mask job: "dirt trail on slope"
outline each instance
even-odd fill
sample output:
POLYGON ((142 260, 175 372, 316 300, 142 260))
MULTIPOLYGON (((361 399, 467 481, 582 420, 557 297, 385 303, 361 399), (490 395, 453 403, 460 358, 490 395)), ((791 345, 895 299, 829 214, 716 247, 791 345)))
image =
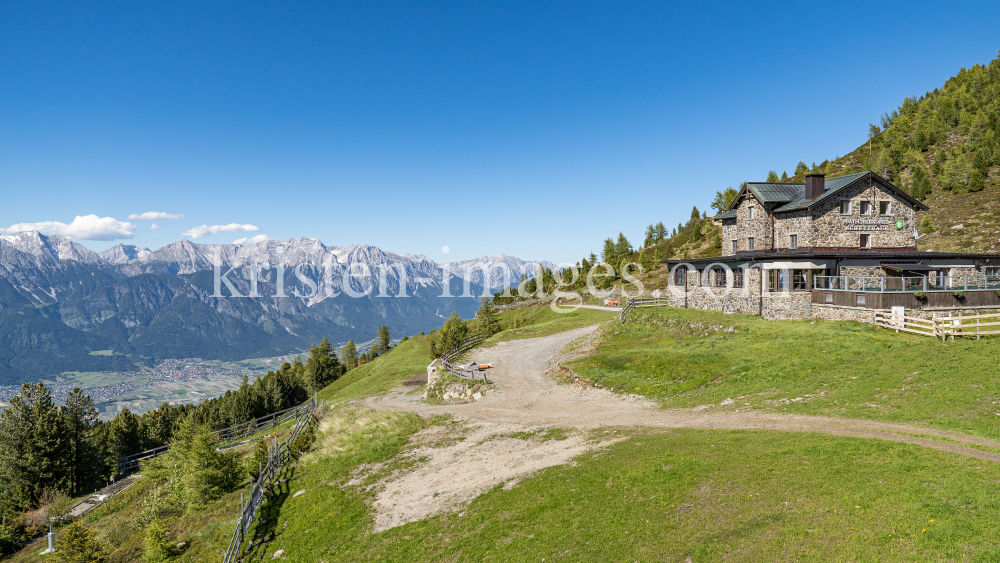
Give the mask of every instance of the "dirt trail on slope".
MULTIPOLYGON (((999 463, 1000 455, 964 446, 977 445, 1000 449, 1000 442, 947 431, 875 421, 757 412, 707 412, 703 410, 665 410, 643 397, 616 395, 608 390, 556 384, 547 372, 558 365, 560 351, 574 340, 587 338, 597 329, 596 325, 546 337, 511 341, 472 351, 469 358, 497 366, 488 373, 496 388, 475 404, 433 405, 419 402, 419 397, 398 389, 387 395, 367 398, 362 402, 368 408, 415 412, 425 416, 445 413, 463 424, 469 432, 465 439, 442 447, 422 445, 408 455, 427 458, 406 475, 397 475, 384 482, 375 502, 376 532, 444 511, 458 509, 480 494, 501 483, 511 484, 530 472, 566 462, 585 451, 612 443, 614 439, 601 442, 589 441, 582 432, 572 433, 564 440, 516 439, 509 434, 547 428, 590 430, 598 427, 637 426, 669 428, 742 429, 811 432, 903 442, 999 463), (909 435, 933 436, 949 440, 944 442, 909 435)), ((438 426, 416 434, 415 441, 433 443, 433 434, 443 432, 438 426)))

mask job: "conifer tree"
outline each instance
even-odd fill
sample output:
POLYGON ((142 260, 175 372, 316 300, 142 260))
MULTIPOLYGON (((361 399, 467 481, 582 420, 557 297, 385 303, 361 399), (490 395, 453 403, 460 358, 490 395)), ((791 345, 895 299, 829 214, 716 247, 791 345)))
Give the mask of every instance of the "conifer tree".
POLYGON ((167 560, 171 554, 170 546, 167 540, 166 533, 161 524, 158 518, 154 518, 152 522, 148 525, 145 531, 144 548, 142 559, 143 563, 160 563, 167 560))
POLYGON ((310 347, 310 353, 305 365, 305 375, 306 387, 311 393, 322 389, 342 375, 343 367, 339 362, 335 353, 327 338, 324 337, 319 344, 310 347))
POLYGON ((65 454, 70 470, 69 491, 75 495, 81 494, 82 487, 97 478, 99 463, 99 456, 94 434, 94 427, 98 419, 98 413, 93 400, 90 396, 84 396, 80 388, 74 388, 67 396, 62 412, 67 444, 65 454))
POLYGON ((477 312, 476 318, 479 323, 479 326, 484 338, 487 338, 500 331, 500 323, 493 305, 487 296, 482 297, 480 306, 477 312))
POLYGON ((809 169, 808 165, 804 161, 800 161, 797 165, 795 169, 795 175, 800 176, 808 173, 809 169))
POLYGON ((778 182, 779 178, 775 170, 770 170, 768 173, 766 182, 778 182))
POLYGON ((97 538, 95 533, 81 524, 78 520, 74 520, 62 538, 58 549, 52 556, 55 563, 105 563, 107 559, 106 551, 103 545, 97 538))
POLYGON ((698 206, 694 206, 691 215, 691 219, 695 219, 696 220, 701 218, 701 215, 697 207, 698 206))
POLYGON ((391 336, 389 325, 383 324, 379 326, 375 343, 374 343, 373 348, 378 354, 382 354, 390 350, 391 336))
POLYGON ((36 384, 24 383, 19 395, 11 400, 10 407, 0 414, 0 488, 18 510, 37 506, 44 489, 69 490, 71 481, 66 456, 66 446, 63 417, 52 401, 49 390, 41 383, 36 384))
POLYGON ((666 239, 667 235, 666 233, 666 229, 662 221, 656 224, 655 228, 655 232, 656 242, 661 242, 666 239))
POLYGON ((342 347, 341 354, 341 359, 345 366, 345 370, 350 370, 358 366, 357 348, 352 338, 342 347))

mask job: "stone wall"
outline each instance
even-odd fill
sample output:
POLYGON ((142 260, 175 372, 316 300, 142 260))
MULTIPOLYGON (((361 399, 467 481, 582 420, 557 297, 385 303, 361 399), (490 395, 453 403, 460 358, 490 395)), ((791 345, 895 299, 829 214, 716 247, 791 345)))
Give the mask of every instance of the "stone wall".
POLYGON ((790 248, 790 235, 797 235, 797 247, 823 246, 827 245, 816 242, 812 217, 806 209, 775 215, 775 243, 777 248, 790 248))
MULTIPOLYGON (((876 193, 873 198, 866 178, 824 202, 819 208, 813 210, 812 233, 812 246, 831 247, 859 247, 860 234, 871 234, 871 247, 915 247, 911 217, 916 217, 911 213, 912 207, 886 189, 876 180, 873 187, 876 193), (873 203, 870 215, 860 215, 860 203, 870 199, 873 203), (890 213, 886 215, 878 215, 880 201, 890 201, 890 213), (850 200, 850 214, 840 215, 840 202, 845 199, 850 200), (902 228, 897 230, 896 221, 902 221, 902 228), (875 222, 880 224, 867 224, 863 222, 875 222)), ((782 217, 778 216, 778 222, 782 222, 782 217)))
POLYGON ((723 247, 726 254, 732 254, 732 245, 731 240, 737 240, 738 251, 748 251, 748 238, 752 236, 755 240, 754 250, 771 249, 771 222, 770 211, 750 193, 745 196, 736 207, 737 215, 734 226, 728 231, 729 235, 723 238, 723 247), (755 208, 755 216, 753 221, 748 220, 750 206, 755 208))
POLYGON ((790 292, 773 292, 764 294, 762 315, 765 319, 772 320, 799 319, 811 318, 812 297, 810 291, 794 291, 790 292))

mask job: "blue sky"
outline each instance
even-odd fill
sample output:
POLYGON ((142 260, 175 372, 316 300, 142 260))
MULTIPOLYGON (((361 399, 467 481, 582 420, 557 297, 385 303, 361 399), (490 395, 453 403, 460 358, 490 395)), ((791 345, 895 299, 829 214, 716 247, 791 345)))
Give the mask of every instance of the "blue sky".
POLYGON ((705 209, 716 190, 765 177, 769 169, 792 171, 797 161, 817 162, 851 151, 865 139, 868 126, 909 96, 937 88, 961 67, 991 61, 1000 49, 1000 4, 951 2, 841 3, 487 2, 178 2, 2 3, 0 11, 0 228, 37 222, 99 240, 77 240, 98 251, 120 241, 153 248, 199 234, 198 226, 257 227, 200 236, 196 242, 226 242, 262 234, 272 238, 316 237, 333 246, 366 243, 446 261, 504 252, 528 259, 575 261, 620 231, 639 244, 645 224, 660 221, 672 227, 689 216, 692 205, 705 209), (183 219, 126 219, 146 211, 183 215, 183 219))

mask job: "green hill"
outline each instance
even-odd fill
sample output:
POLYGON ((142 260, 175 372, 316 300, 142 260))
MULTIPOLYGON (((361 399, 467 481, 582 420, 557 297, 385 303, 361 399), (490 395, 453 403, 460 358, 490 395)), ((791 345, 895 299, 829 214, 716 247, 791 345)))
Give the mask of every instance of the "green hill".
MULTIPOLYGON (((919 250, 978 252, 1000 252, 1000 60, 999 56, 988 64, 962 68, 940 88, 904 99, 899 107, 883 115, 879 124, 869 124, 869 139, 848 153, 816 164, 801 162, 793 169, 783 171, 779 168, 752 180, 803 182, 806 174, 817 173, 839 176, 871 169, 927 204, 931 212, 918 214, 922 235, 918 242, 919 250)), ((693 219, 671 230, 671 235, 646 241, 647 252, 666 258, 690 258, 719 256, 721 228, 708 218, 693 219)))

